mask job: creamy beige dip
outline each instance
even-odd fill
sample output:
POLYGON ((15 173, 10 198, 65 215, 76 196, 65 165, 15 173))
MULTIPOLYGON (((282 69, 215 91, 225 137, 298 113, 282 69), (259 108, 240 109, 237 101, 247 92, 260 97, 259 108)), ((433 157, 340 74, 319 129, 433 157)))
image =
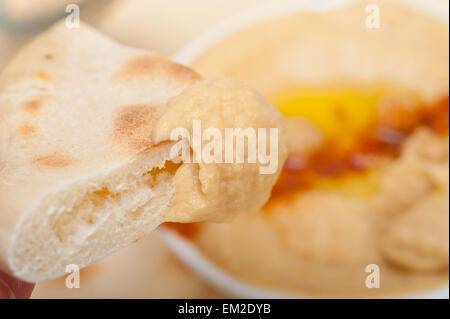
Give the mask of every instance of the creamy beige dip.
MULTIPOLYGON (((290 134, 290 154, 282 178, 289 178, 307 173, 306 167, 320 162, 314 154, 320 153, 327 161, 335 155, 327 145, 352 148, 356 146, 342 146, 341 141, 357 139, 368 134, 383 145, 381 153, 370 151, 356 158, 365 163, 358 173, 331 174, 325 183, 316 182, 305 185, 286 183, 280 196, 276 186, 270 203, 259 213, 242 215, 230 224, 205 223, 191 228, 189 235, 199 248, 218 265, 236 277, 253 285, 301 295, 333 297, 365 297, 386 296, 435 288, 448 282, 449 246, 449 185, 448 114, 449 54, 448 25, 418 14, 400 5, 385 1, 379 3, 381 29, 370 29, 365 27, 365 3, 331 12, 321 13, 298 13, 257 24, 227 38, 211 48, 193 63, 193 68, 206 76, 230 75, 251 84, 272 100, 287 117, 288 130, 290 134), (316 88, 330 96, 329 88, 345 87, 336 99, 359 125, 344 124, 348 115, 335 114, 329 122, 339 124, 331 134, 327 127, 338 124, 316 123, 310 110, 324 106, 315 100, 307 108, 308 100, 302 97, 305 88, 316 88), (380 288, 368 289, 365 284, 369 263, 380 266, 380 288), (383 87, 373 100, 348 98, 346 92, 362 90, 376 91, 383 87), (353 188, 371 190, 361 195, 349 190, 339 182, 352 175, 357 175, 353 188)), ((334 94, 325 103, 333 105, 334 94)), ((321 112, 318 120, 325 118, 325 111, 321 112)))

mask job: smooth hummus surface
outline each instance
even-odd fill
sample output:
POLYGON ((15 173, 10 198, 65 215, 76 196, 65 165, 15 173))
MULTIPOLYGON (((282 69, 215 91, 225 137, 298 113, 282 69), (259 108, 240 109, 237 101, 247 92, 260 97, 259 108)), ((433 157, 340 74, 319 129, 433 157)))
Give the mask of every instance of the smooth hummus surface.
POLYGON ((347 297, 386 296, 435 288, 448 282, 449 246, 449 215, 448 62, 449 58, 448 25, 418 14, 397 3, 380 1, 381 29, 365 28, 365 3, 325 13, 298 13, 257 24, 227 38, 211 48, 193 63, 193 67, 208 76, 232 75, 253 85, 269 98, 285 114, 290 140, 289 156, 269 202, 259 213, 242 215, 230 224, 196 223, 180 230, 218 265, 243 281, 261 287, 310 296, 347 297), (366 287, 366 266, 374 263, 380 267, 380 288, 370 289, 366 287))

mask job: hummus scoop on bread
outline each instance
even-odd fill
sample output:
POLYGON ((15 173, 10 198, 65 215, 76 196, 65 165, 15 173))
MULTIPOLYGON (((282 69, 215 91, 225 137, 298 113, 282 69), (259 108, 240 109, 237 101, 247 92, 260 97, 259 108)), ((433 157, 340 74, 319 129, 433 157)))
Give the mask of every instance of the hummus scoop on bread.
POLYGON ((240 213, 258 210, 267 200, 287 155, 285 127, 282 115, 264 98, 249 86, 230 78, 204 79, 194 71, 150 52, 119 45, 86 25, 78 29, 70 29, 60 22, 32 41, 13 59, 0 76, 0 267, 19 278, 31 283, 64 275, 67 264, 74 264, 83 267, 143 237, 163 222, 225 221, 240 213), (213 126, 221 132, 228 128, 278 129, 278 169, 272 174, 260 174, 261 162, 225 163, 181 162, 170 150, 179 141, 171 139, 170 130, 181 127, 191 132, 193 120, 202 121, 204 127, 213 126))
POLYGON ((195 243, 200 250, 216 264, 240 280, 259 287, 301 295, 324 297, 375 297, 396 295, 435 288, 448 282, 449 252, 449 149, 448 127, 449 43, 448 25, 418 13, 399 1, 379 1, 381 28, 371 29, 365 26, 367 1, 326 12, 299 12, 259 23, 232 34, 203 53, 192 63, 192 67, 209 76, 229 75, 250 83, 268 97, 286 118, 289 141, 289 155, 269 201, 259 213, 239 215, 232 223, 224 225, 205 223, 181 226, 175 229, 195 243), (379 267, 380 288, 369 288, 365 282, 371 273, 371 264, 379 267))

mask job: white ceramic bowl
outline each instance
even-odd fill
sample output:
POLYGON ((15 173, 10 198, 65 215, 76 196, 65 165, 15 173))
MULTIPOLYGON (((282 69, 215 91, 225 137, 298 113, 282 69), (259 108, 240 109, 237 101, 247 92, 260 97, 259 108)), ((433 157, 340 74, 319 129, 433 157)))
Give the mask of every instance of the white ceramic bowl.
MULTIPOLYGON (((286 0, 270 2, 261 6, 244 11, 218 24, 196 38, 174 55, 173 59, 181 64, 189 65, 204 52, 227 37, 258 22, 282 16, 289 13, 301 11, 316 11, 331 10, 338 7, 349 5, 358 0, 286 0)), ((202 278, 225 293, 238 298, 302 298, 302 296, 285 293, 273 290, 263 289, 249 285, 232 276, 213 263, 189 240, 179 235, 175 232, 167 228, 160 228, 158 232, 168 246, 178 258, 202 278)), ((448 8, 441 2, 436 2, 416 0, 404 0, 421 13, 448 23, 449 19, 448 8)), ((449 286, 444 284, 441 288, 425 292, 398 296, 398 298, 449 298, 449 286)))

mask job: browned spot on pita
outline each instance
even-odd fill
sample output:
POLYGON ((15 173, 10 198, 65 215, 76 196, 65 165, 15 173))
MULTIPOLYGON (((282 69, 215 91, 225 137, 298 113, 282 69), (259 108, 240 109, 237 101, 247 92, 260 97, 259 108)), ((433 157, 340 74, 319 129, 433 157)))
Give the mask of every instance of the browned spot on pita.
POLYGON ((44 54, 43 58, 47 60, 52 60, 53 59, 53 55, 51 54, 44 54))
POLYGON ((19 129, 19 133, 24 136, 29 136, 35 133, 36 132, 36 128, 28 123, 24 122, 20 125, 19 129))
POLYGON ((181 81, 190 82, 201 79, 200 75, 194 71, 188 68, 164 58, 154 55, 140 55, 125 63, 121 70, 114 75, 114 78, 118 80, 126 80, 145 77, 154 77, 163 78, 167 80, 174 79, 181 81))
POLYGON ((43 71, 37 71, 32 74, 33 77, 48 81, 49 80, 51 79, 51 76, 47 73, 43 71))
POLYGON ((69 166, 73 161, 72 159, 67 156, 57 152, 46 155, 37 158, 33 161, 36 165, 51 168, 63 168, 69 166))
POLYGON ((33 99, 31 100, 25 101, 22 105, 22 107, 25 111, 30 112, 34 112, 40 109, 43 105, 43 100, 41 99, 33 99))
POLYGON ((121 107, 116 114, 113 121, 113 134, 115 139, 121 143, 125 143, 135 151, 139 151, 147 149, 153 145, 151 133, 155 120, 155 111, 153 106, 146 104, 142 105, 133 105, 121 107))

